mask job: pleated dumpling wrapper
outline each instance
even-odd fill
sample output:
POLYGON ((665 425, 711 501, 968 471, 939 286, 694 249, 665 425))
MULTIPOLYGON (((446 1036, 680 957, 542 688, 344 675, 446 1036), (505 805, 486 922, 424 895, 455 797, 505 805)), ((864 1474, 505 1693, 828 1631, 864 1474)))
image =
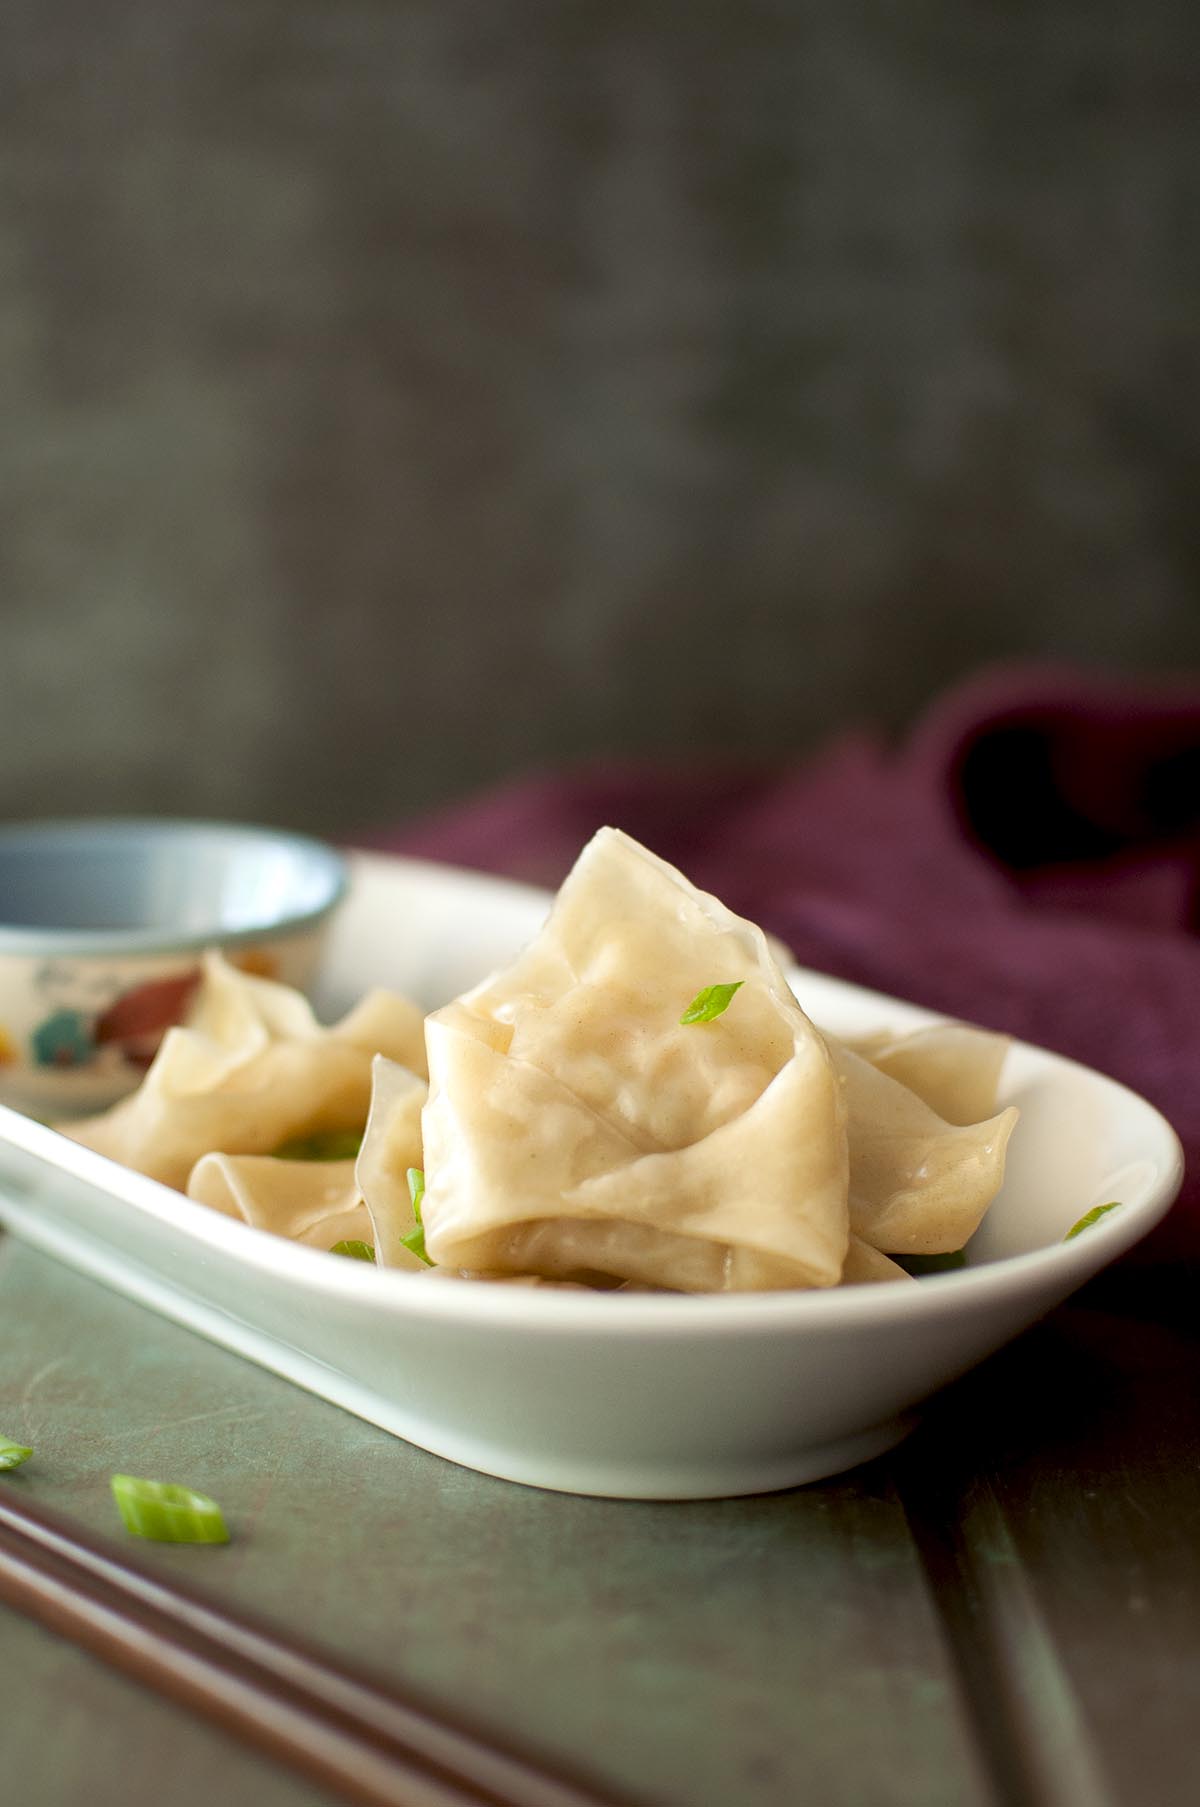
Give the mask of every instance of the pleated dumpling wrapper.
POLYGON ((947 1123, 960 1126, 979 1123, 995 1115, 999 1082, 1011 1038, 951 1020, 900 1036, 885 1032, 846 1044, 852 1051, 906 1087, 947 1123))
POLYGON ((343 1240, 371 1241, 370 1217, 357 1191, 353 1160, 286 1160, 268 1156, 208 1153, 196 1163, 185 1188, 191 1199, 268 1232, 326 1250, 343 1240))
MULTIPOLYGON (((977 1228, 1003 1181, 1007 1143, 1019 1115, 1014 1106, 977 1122, 962 1114, 994 1109, 996 1082, 1007 1043, 1003 1039, 952 1024, 873 1049, 869 1060, 828 1036, 828 1046, 844 1087, 850 1155, 849 1206, 853 1238, 884 1254, 926 1254, 960 1250, 977 1228), (934 1101, 954 1119, 938 1114, 926 1100, 934 1101), (908 1084, 892 1075, 903 1072, 908 1084)), ((847 1278, 884 1278, 880 1270, 852 1272, 847 1278)), ((873 1267, 860 1256, 856 1268, 873 1267)))
POLYGON ((425 1248, 436 1263, 471 1272, 630 1281, 688 1292, 832 1286, 840 1280, 848 1239, 848 1160, 841 1086, 824 1041, 802 1012, 759 930, 686 881, 676 870, 619 831, 603 828, 583 850, 538 937, 513 965, 425 1021, 431 1092, 423 1115, 425 1248), (711 1021, 679 1022, 698 992, 715 985, 738 985, 727 1008, 711 1021))
POLYGON ((217 953, 209 953, 185 1023, 169 1030, 139 1089, 101 1116, 61 1125, 63 1133, 109 1157, 182 1190, 196 1161, 213 1151, 239 1155, 269 1154, 287 1141, 331 1131, 361 1131, 370 1105, 372 1057, 380 1052, 422 1073, 425 1069, 422 1016, 417 1006, 391 993, 371 992, 337 1025, 323 1029, 304 996, 287 987, 240 972, 217 953))
POLYGON ((405 1066, 378 1054, 373 1063, 373 1086, 370 1113, 356 1168, 357 1185, 370 1217, 370 1233, 378 1265, 430 1271, 403 1241, 417 1229, 408 1174, 423 1167, 421 1118, 429 1087, 405 1066))

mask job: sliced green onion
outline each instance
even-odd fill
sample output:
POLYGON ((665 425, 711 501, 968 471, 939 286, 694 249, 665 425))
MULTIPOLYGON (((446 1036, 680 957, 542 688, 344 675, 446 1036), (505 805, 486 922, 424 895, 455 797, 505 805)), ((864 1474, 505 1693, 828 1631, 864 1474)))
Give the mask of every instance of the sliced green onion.
POLYGON ((1115 1201, 1095 1206, 1084 1214, 1069 1230, 1063 1238, 1064 1242, 1071 1240, 1089 1228, 1111 1211, 1121 1208, 1121 1201, 1115 1201))
POLYGON ((330 1252, 336 1255, 373 1263, 376 1259, 375 1250, 371 1244, 359 1239, 346 1239, 333 1244, 330 1252))
POLYGON ((679 1019, 681 1025, 710 1022, 721 1015, 727 1010, 734 995, 745 981, 719 983, 703 988, 695 997, 679 1019))
POLYGON ((112 1493, 126 1529, 134 1535, 157 1541, 176 1543, 224 1543, 229 1541, 229 1535, 220 1507, 212 1498, 182 1486, 115 1473, 111 1478, 112 1493))
POLYGON ((965 1251, 961 1250, 923 1254, 893 1254, 891 1258, 913 1277, 921 1277, 937 1273, 962 1269, 967 1266, 965 1251))
POLYGON ((25 1462, 34 1453, 31 1447, 21 1445, 0 1435, 0 1471, 15 1469, 25 1462))
POLYGON ((406 1171, 415 1222, 415 1230, 400 1238, 401 1243, 429 1267, 435 1265, 426 1252, 421 1206, 425 1191, 425 1179, 423 1169, 411 1168, 406 1171))
POLYGON ((358 1155, 363 1137, 362 1131, 342 1130, 327 1130, 285 1141, 271 1152, 274 1158, 295 1161, 333 1161, 353 1159, 358 1155))

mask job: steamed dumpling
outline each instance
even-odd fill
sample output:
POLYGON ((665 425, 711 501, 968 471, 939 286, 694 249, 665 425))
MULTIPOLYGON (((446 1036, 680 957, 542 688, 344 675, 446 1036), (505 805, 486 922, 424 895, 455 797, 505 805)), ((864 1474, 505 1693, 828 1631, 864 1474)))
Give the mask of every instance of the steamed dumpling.
POLYGON ((423 1116, 426 1248, 436 1263, 478 1272, 628 1280, 692 1292, 837 1284, 848 1241, 846 1136, 840 1082, 823 1040, 800 1009, 760 932, 621 832, 606 828, 589 843, 566 881, 542 933, 514 965, 426 1020, 431 1093, 423 1116), (683 1026, 678 1020, 700 989, 738 982, 729 1008, 714 1021, 683 1026))
POLYGON ((197 1160, 213 1151, 239 1155, 267 1154, 289 1139, 330 1131, 361 1130, 369 1108, 371 1059, 377 1051, 421 1072, 425 1071, 421 1012, 405 999, 373 991, 338 1024, 328 1030, 318 1024, 306 999, 287 987, 242 973, 214 952, 205 957, 203 976, 184 1025, 169 1030, 140 1088, 103 1115, 59 1126, 72 1139, 181 1190, 197 1160))

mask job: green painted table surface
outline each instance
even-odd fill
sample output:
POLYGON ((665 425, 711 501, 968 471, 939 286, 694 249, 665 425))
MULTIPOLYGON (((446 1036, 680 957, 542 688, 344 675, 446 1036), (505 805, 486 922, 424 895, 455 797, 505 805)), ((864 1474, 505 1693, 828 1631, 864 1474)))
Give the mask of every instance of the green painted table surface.
MULTIPOLYGON (((1200 1446, 1195 1274, 1129 1268, 1106 1279, 941 1398, 903 1450, 845 1476, 776 1496, 708 1503, 629 1503, 559 1496, 476 1475, 393 1439, 13 1241, 0 1236, 0 1431, 36 1446, 36 1459, 2 1481, 120 1538, 107 1488, 116 1468, 195 1484, 221 1498, 235 1538, 226 1549, 137 1546, 152 1568, 197 1579, 224 1599, 316 1637, 366 1667, 652 1807, 1008 1807, 1192 1807, 1200 1797, 1200 1446)), ((313 1807, 332 1798, 15 1614, 0 1610, 4 1800, 42 1806, 313 1807)))

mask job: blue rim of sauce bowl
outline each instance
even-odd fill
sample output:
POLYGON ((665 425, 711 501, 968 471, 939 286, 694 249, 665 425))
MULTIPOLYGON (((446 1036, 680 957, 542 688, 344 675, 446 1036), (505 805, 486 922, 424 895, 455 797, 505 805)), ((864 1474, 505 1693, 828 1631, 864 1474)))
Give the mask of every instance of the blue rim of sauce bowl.
MULTIPOLYGON (((0 824, 0 956, 163 954, 232 945, 316 927, 343 900, 348 884, 347 862, 334 848, 316 839, 288 831, 207 820, 128 817, 41 820, 0 824), (84 920, 54 923, 55 910, 47 909, 48 921, 12 921, 11 873, 20 859, 41 860, 56 883, 73 872, 84 889, 89 861, 94 877, 106 867, 110 878, 116 862, 160 863, 167 873, 173 858, 209 859, 228 868, 252 870, 256 852, 273 863, 273 882, 258 901, 251 890, 231 915, 220 885, 215 886, 211 919, 146 913, 146 920, 90 925, 84 920)), ((69 915, 82 917, 86 907, 74 906, 69 915)))

